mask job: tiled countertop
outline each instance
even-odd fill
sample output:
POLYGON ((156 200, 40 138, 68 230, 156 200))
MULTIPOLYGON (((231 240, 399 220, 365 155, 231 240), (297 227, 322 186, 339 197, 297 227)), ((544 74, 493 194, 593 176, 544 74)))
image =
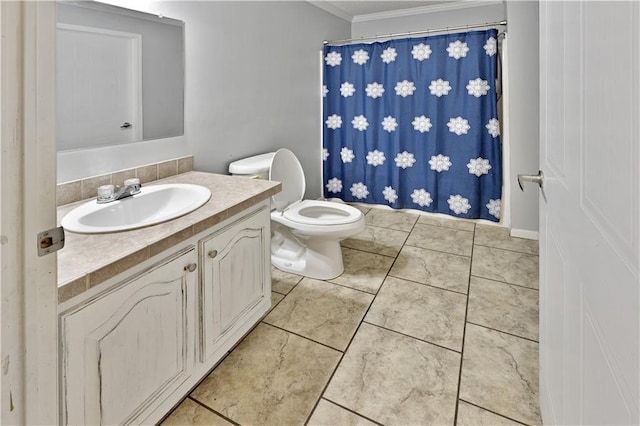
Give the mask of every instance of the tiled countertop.
MULTIPOLYGON (((281 190, 281 184, 277 182, 199 172, 188 172, 148 184, 181 183, 197 184, 210 188, 212 195, 208 202, 198 209, 186 215, 157 225, 121 232, 102 234, 81 234, 66 232, 65 247, 58 252, 58 284, 59 302, 65 301, 79 294, 179 243, 272 196, 281 190)), ((62 206, 58 208, 58 223, 67 212, 88 200, 62 206)))

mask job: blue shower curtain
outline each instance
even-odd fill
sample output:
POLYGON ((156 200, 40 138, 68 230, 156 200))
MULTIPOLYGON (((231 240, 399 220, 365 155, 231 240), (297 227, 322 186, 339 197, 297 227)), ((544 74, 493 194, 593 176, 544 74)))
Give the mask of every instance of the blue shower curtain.
POLYGON ((457 217, 499 220, 501 204, 501 148, 497 110, 496 80, 497 30, 487 30, 372 43, 324 47, 324 106, 323 157, 324 195, 328 198, 339 198, 346 201, 388 205, 394 208, 406 208, 449 214, 457 217))

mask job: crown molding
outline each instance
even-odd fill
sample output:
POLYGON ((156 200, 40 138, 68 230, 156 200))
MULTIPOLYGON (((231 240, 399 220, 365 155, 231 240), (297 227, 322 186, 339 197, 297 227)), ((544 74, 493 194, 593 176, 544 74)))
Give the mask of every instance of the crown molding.
MULTIPOLYGON (((420 14, 440 12, 479 7, 483 7, 504 4, 503 0, 461 0, 453 2, 413 8, 368 14, 355 16, 349 20, 353 23, 384 19, 405 17, 420 14)), ((332 13, 335 13, 322 6, 316 5, 332 13)), ((314 2, 314 4, 323 2, 314 2)))
POLYGON ((333 15, 343 19, 349 22, 353 22, 354 16, 336 7, 331 4, 321 0, 319 1, 307 0, 307 2, 333 15))

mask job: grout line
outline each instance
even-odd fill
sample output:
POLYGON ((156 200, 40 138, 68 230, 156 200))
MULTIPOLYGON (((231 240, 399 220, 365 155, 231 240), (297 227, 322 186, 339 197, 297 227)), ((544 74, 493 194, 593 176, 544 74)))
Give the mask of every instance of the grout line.
MULTIPOLYGON (((261 321, 260 321, 252 327, 244 336, 217 361, 206 373, 202 378, 187 391, 186 396, 175 405, 172 409, 162 420, 163 421, 171 415, 187 398, 191 399, 206 408, 211 411, 215 411, 201 402, 197 400, 191 396, 194 391, 222 364, 222 362, 226 360, 234 349, 259 325, 261 321)), ((231 420, 232 423, 237 424, 231 420)))
MULTIPOLYGON (((343 359, 352 342, 360 328, 361 322, 356 329, 345 349, 342 353, 339 359, 329 377, 325 385, 322 390, 318 399, 315 403, 312 409, 304 423, 305 426, 307 426, 309 421, 311 417, 315 411, 320 401, 323 397, 337 370, 340 366, 343 359)), ((369 307, 365 313, 365 317, 371 305, 370 303, 369 307)))
MULTIPOLYGON (((422 247, 409 244, 404 244, 403 247, 405 246, 419 249, 438 253, 465 258, 467 259, 471 259, 472 255, 462 255, 435 249, 422 247)), ((472 254, 473 252, 473 243, 472 245, 472 254)))
POLYGON ((532 256, 539 257, 539 253, 537 254, 530 253, 517 250, 504 248, 500 247, 491 246, 484 244, 475 244, 475 245, 492 249, 496 249, 523 254, 532 256))
POLYGON ((407 237, 413 229, 413 227, 415 224, 413 225, 410 231, 401 230, 392 228, 391 227, 381 226, 373 224, 366 224, 366 226, 381 229, 385 229, 403 233, 408 235, 407 236, 407 237))
POLYGON ((241 425, 230 418, 217 411, 203 403, 195 399, 190 396, 189 396, 185 399, 190 399, 197 404, 209 411, 213 413, 231 423, 236 426, 241 426, 241 425))
MULTIPOLYGON (((360 292, 372 296, 374 296, 378 293, 375 293, 363 290, 345 285, 345 284, 338 283, 328 280, 323 280, 326 282, 330 284, 336 285, 344 288, 360 292)), ((379 287, 381 286, 384 281, 383 279, 379 287)), ((386 276, 385 274, 385 278, 386 280, 386 276)))
MULTIPOLYGON (((374 297, 369 304, 362 317, 355 331, 351 337, 349 341, 329 378, 322 390, 318 399, 314 405, 309 415, 304 423, 305 426, 307 426, 310 419, 317 407, 320 401, 323 397, 326 391, 334 376, 341 364, 346 354, 365 319, 368 313, 375 302, 376 298, 384 284, 384 280, 388 277, 388 270, 384 278, 382 283, 374 295, 374 297)), ((390 271, 397 258, 397 254, 389 270, 390 271)), ((356 412, 356 414, 361 415, 356 412)))
POLYGON ((418 225, 423 226, 437 228, 448 230, 452 230, 457 231, 466 232, 474 234, 475 232, 475 226, 474 224, 474 229, 470 230, 465 229, 461 229, 450 227, 446 227, 439 225, 430 224, 426 223, 417 223, 418 225))
POLYGON ((389 255, 380 253, 373 251, 365 250, 361 248, 353 248, 346 245, 341 245, 341 248, 346 248, 350 250, 354 250, 369 254, 374 254, 380 256, 382 256, 395 259, 398 255, 400 251, 395 255, 389 255))
POLYGON ((504 415, 492 410, 486 408, 477 404, 471 402, 464 399, 460 399, 460 401, 462 401, 466 403, 482 410, 486 411, 503 418, 514 422, 522 425, 526 425, 526 424, 504 415))
POLYGON ((405 278, 400 276, 389 274, 388 273, 388 277, 390 277, 403 280, 409 282, 417 284, 426 286, 431 288, 445 291, 461 295, 468 296, 468 294, 466 293, 462 293, 462 292, 437 286, 430 284, 420 282, 405 278))
POLYGON ((345 410, 352 413, 353 414, 365 419, 375 424, 382 426, 384 426, 383 424, 379 422, 353 410, 330 399, 325 397, 321 397, 320 400, 324 399, 324 400, 345 410))
MULTIPOLYGON (((272 289, 271 291, 286 297, 288 293, 284 294, 286 293, 279 292, 272 289)), ((294 287, 295 289, 295 286, 294 287)), ((292 289, 293 291, 293 288, 292 289)))
POLYGON ((406 246, 411 247, 418 248, 423 250, 427 250, 435 252, 440 253, 462 257, 468 258, 470 259, 471 258, 471 254, 467 255, 463 254, 455 253, 450 252, 440 249, 429 248, 411 244, 405 244, 406 246))
MULTIPOLYGON (((455 404, 454 421, 454 426, 457 426, 461 385, 462 372, 464 359, 464 349, 466 334, 466 327, 468 314, 469 302, 469 297, 471 277, 471 265, 470 263, 469 277, 467 283, 467 293, 465 311, 463 328, 462 341, 459 372, 458 377, 457 391, 455 404)), ((473 260, 473 256, 475 236, 475 224, 472 238, 472 242, 471 263, 473 260)))
POLYGON ((469 324, 470 324, 487 329, 504 334, 519 338, 535 343, 539 344, 539 341, 533 339, 518 335, 498 329, 481 324, 470 321, 465 321, 469 324))
POLYGON ((260 322, 264 324, 285 332, 315 343, 330 349, 339 352, 344 353, 344 351, 331 346, 325 343, 320 342, 313 339, 309 337, 305 336, 302 335, 292 331, 270 323, 265 321, 265 319, 264 319, 260 322))
MULTIPOLYGON (((272 303, 272 306, 271 307, 264 315, 260 320, 261 321, 269 315, 286 297, 286 295, 282 295, 280 293, 276 293, 284 297, 281 298, 281 299, 274 304, 272 303)), ((272 302, 273 302, 273 300, 272 298, 272 302)))
MULTIPOLYGON (((336 278, 332 278, 331 280, 319 280, 311 278, 308 278, 313 280, 326 282, 326 283, 339 286, 347 289, 357 291, 371 296, 375 296, 376 293, 348 286, 347 285, 331 281, 332 280, 336 278)), ((287 295, 283 295, 286 297, 289 294, 297 287, 299 283, 291 289, 291 290, 287 295)), ((283 293, 279 293, 277 294, 281 294, 283 293)), ((302 282, 303 280, 299 281, 302 282)), ((379 285, 382 285, 382 281, 381 284, 379 285)))
POLYGON ((493 278, 489 278, 471 274, 472 277, 479 278, 486 280, 492 281, 498 283, 515 286, 531 290, 538 291, 539 293, 539 288, 535 288, 524 286, 526 285, 512 283, 504 281, 497 280, 493 278))
POLYGON ((410 338, 414 340, 438 347, 439 348, 447 350, 453 352, 458 355, 461 355, 461 351, 458 351, 454 349, 431 342, 422 338, 420 338, 392 329, 367 321, 363 321, 363 323, 385 330, 402 336, 410 338))

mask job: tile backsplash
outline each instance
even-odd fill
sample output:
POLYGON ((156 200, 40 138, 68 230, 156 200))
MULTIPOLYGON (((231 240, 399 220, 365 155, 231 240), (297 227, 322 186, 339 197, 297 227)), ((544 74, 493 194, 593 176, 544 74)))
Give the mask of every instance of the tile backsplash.
POLYGON ((194 170, 193 169, 193 155, 188 156, 133 168, 122 170, 100 175, 63 183, 57 184, 57 206, 68 204, 90 198, 96 197, 98 187, 105 184, 122 185, 125 179, 136 177, 139 178, 142 184, 194 170))

